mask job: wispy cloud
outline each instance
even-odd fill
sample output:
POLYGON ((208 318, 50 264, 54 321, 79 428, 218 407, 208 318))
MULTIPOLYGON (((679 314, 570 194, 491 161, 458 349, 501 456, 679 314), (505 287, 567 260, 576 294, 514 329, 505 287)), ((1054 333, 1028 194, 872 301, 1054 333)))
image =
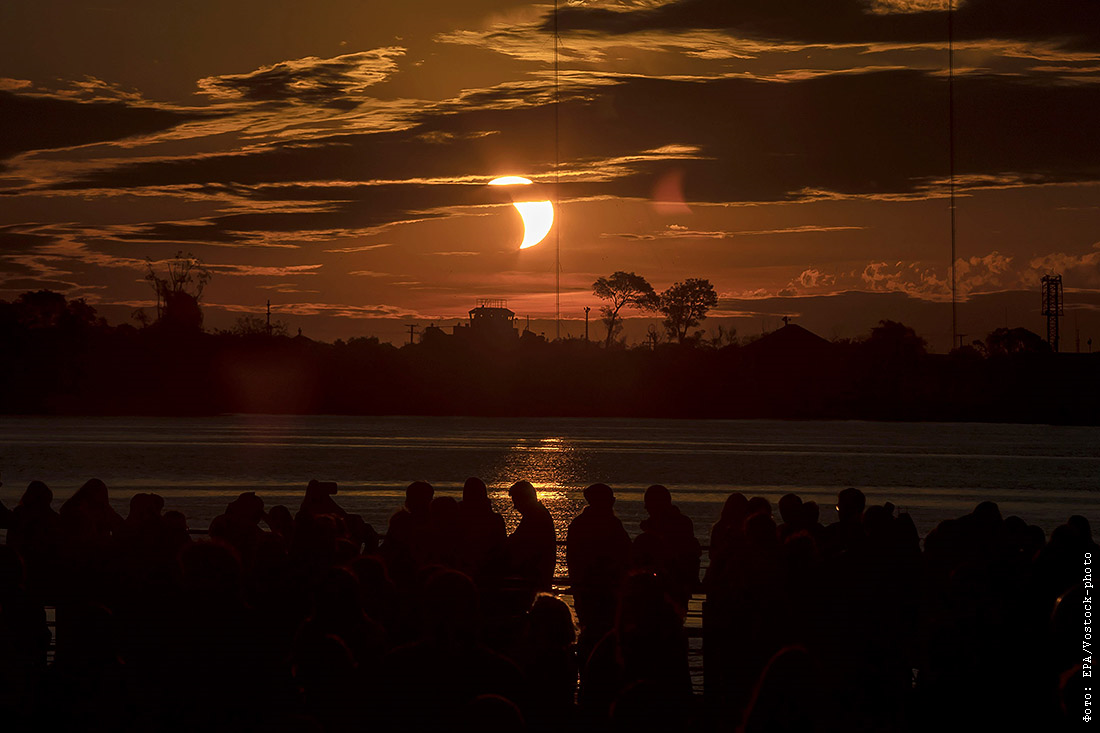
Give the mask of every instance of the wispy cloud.
POLYGON ((795 234, 849 232, 863 230, 868 227, 851 225, 843 226, 805 225, 771 229, 745 230, 695 230, 682 225, 670 224, 665 229, 651 233, 604 233, 601 237, 649 241, 660 239, 730 239, 738 237, 769 236, 795 234))
POLYGON ((352 253, 368 251, 385 248, 393 246, 391 243, 374 243, 376 244, 361 245, 348 247, 328 249, 322 250, 327 253, 352 253))
POLYGON ((260 68, 248 73, 207 77, 197 81, 200 92, 218 101, 229 100, 295 102, 305 102, 340 108, 355 106, 366 89, 384 80, 397 70, 397 60, 406 53, 404 48, 393 46, 328 58, 309 57, 285 61, 260 68))

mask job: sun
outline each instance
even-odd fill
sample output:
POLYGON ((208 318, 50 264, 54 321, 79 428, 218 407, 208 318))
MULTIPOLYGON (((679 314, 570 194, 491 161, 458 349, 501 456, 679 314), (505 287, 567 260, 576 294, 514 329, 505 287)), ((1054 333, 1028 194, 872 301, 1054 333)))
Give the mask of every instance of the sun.
MULTIPOLYGON (((524 225, 524 234, 523 239, 519 246, 521 250, 537 245, 546 237, 553 225, 554 219, 554 210, 552 202, 548 200, 538 200, 534 201, 514 201, 513 205, 519 213, 524 225)), ((519 185, 530 185, 533 181, 519 176, 504 176, 491 180, 488 185, 502 186, 519 185)))

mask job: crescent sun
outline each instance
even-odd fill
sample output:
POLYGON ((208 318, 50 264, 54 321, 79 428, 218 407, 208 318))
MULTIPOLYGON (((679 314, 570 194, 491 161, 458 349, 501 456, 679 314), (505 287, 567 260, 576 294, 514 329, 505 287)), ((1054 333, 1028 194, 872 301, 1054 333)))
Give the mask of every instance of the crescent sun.
MULTIPOLYGON (((512 203, 519 213, 524 225, 524 237, 518 249, 524 249, 537 245, 546 237, 553 225, 554 217, 554 210, 552 202, 547 199, 537 201, 518 201, 512 203)), ((533 183, 528 179, 517 176, 503 176, 490 181, 488 185, 529 185, 533 183)))

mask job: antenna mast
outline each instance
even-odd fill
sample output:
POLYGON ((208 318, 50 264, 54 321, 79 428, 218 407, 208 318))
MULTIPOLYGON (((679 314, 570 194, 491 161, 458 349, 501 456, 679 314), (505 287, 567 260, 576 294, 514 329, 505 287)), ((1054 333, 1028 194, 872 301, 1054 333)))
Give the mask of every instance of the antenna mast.
POLYGON ((954 69, 954 0, 949 0, 948 28, 949 52, 949 136, 950 218, 951 260, 950 264, 951 292, 952 349, 958 340, 957 304, 956 255, 956 211, 955 130, 954 69))
POLYGON ((555 178, 555 198, 559 213, 558 221, 555 227, 555 272, 556 322, 555 339, 560 340, 561 319, 560 314, 560 274, 561 270, 560 259, 560 178, 559 165, 560 161, 559 140, 560 91, 559 86, 559 59, 558 48, 559 40, 558 17, 558 0, 555 0, 554 7, 554 106, 555 150, 554 172, 555 178))

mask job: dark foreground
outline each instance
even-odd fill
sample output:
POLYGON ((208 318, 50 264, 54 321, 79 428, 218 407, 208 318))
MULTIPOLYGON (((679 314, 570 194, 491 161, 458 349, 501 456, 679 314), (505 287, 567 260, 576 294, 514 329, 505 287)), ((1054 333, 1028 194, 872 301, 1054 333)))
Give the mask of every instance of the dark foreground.
POLYGON ((1062 730, 1082 721, 1091 680, 1091 620, 1091 561, 1098 556, 1087 521, 1076 515, 1049 535, 985 501, 965 517, 943 522, 921 542, 910 518, 890 505, 865 507, 862 493, 849 488, 838 496, 839 522, 822 527, 816 505, 789 494, 778 504, 779 524, 767 500, 733 494, 710 533, 709 561, 700 580, 702 550, 694 529, 662 486, 647 489, 642 533, 631 540, 613 511, 614 493, 601 483, 585 490, 586 506, 563 539, 555 537, 553 521, 530 485, 519 481, 509 493, 523 520, 510 536, 479 480, 469 480, 460 503, 417 481, 387 526, 385 538, 332 500, 333 485, 312 481, 297 514, 242 493, 196 542, 185 518, 153 494, 137 494, 125 519, 110 509, 106 485, 92 479, 55 513, 49 488, 34 481, 14 509, 0 508, 8 545, 0 549, 0 724, 4 730, 238 731, 465 730, 736 730, 755 731, 1062 730), (704 696, 692 694, 684 622, 687 600, 704 591, 704 696), (564 539, 573 609, 551 594, 559 540, 564 539), (56 646, 47 623, 46 606, 56 608, 56 646))

